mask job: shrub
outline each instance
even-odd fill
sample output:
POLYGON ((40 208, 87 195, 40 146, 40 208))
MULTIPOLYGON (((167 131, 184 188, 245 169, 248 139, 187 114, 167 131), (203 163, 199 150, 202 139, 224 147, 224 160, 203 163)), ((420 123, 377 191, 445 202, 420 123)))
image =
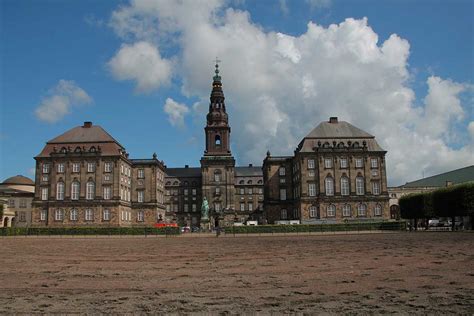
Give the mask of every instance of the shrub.
POLYGON ((178 227, 165 227, 161 228, 149 227, 53 227, 11 227, 9 228, 2 228, 0 231, 0 235, 4 236, 27 235, 39 235, 43 236, 54 235, 177 235, 181 233, 178 227))

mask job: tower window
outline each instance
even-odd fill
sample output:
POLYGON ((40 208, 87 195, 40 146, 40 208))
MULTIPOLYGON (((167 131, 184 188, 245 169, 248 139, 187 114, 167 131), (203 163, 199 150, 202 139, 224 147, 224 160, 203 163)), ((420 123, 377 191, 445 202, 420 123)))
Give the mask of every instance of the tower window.
POLYGON ((220 135, 216 135, 215 138, 215 145, 216 147, 220 147, 221 145, 221 139, 220 135))

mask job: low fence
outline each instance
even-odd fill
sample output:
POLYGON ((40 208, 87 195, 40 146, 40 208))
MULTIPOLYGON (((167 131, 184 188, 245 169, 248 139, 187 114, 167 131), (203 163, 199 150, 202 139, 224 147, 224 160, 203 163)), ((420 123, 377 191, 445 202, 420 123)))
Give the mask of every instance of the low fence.
POLYGON ((405 221, 399 221, 395 222, 366 222, 352 223, 330 224, 312 224, 290 225, 272 225, 250 226, 241 226, 225 227, 225 234, 262 234, 285 233, 294 233, 341 232, 373 231, 406 231, 407 225, 405 221))
POLYGON ((58 228, 38 227, 11 227, 7 228, 0 228, 0 236, 44 236, 75 235, 79 236, 96 235, 114 236, 119 235, 159 235, 172 236, 179 235, 180 231, 179 227, 165 227, 161 228, 149 227, 62 227, 58 228))

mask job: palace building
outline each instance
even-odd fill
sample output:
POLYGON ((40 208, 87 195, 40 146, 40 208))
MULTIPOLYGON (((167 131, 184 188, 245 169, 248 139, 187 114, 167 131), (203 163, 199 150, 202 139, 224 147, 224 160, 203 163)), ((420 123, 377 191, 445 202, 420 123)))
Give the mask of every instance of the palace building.
POLYGON ((293 220, 303 223, 336 222, 344 220, 388 219, 388 198, 384 156, 386 152, 378 145, 373 136, 345 122, 341 122, 334 118, 320 124, 301 141, 293 156, 275 157, 268 152, 262 166, 237 166, 231 151, 231 131, 219 69, 216 63, 205 129, 205 149, 199 167, 169 168, 153 154, 151 159, 131 159, 125 148, 100 126, 87 122, 47 142, 43 149, 36 157, 36 171, 32 218, 32 226, 149 226, 161 222, 176 222, 181 226, 199 227, 203 200, 207 200, 209 206, 210 226, 226 226, 251 220, 272 223, 293 220))

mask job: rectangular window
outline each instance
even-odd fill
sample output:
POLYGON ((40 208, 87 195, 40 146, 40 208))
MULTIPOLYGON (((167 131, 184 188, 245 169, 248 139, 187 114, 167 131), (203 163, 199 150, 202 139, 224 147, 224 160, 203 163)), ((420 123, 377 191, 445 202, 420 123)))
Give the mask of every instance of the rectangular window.
POLYGON ((95 172, 95 163, 88 163, 87 166, 87 172, 92 173, 90 172, 95 172))
POLYGON ((220 193, 220 188, 218 187, 215 188, 215 193, 216 195, 220 195, 221 191, 220 193))
POLYGON ((78 211, 76 209, 72 209, 70 212, 70 221, 77 221, 78 219, 78 211))
POLYGON ((309 183, 308 186, 308 192, 309 196, 313 197, 316 196, 316 184, 314 183, 309 183))
POLYGON ((240 211, 245 211, 245 203, 240 203, 240 211))
POLYGON ((313 218, 317 217, 317 207, 315 206, 311 206, 309 209, 309 215, 312 219, 313 218))
POLYGON ((9 199, 8 202, 8 207, 11 208, 15 208, 16 206, 15 200, 13 199, 9 199))
POLYGON ((144 220, 144 211, 138 211, 137 216, 137 221, 139 222, 143 222, 144 220))
POLYGON ((137 196, 138 203, 143 203, 144 201, 144 191, 137 191, 138 197, 137 196))
POLYGON ((350 217, 351 215, 351 209, 350 205, 346 204, 343 206, 342 213, 344 217, 350 217))
POLYGON ((47 210, 43 209, 42 211, 41 209, 40 216, 40 220, 42 221, 46 221, 47 217, 47 210))
POLYGON ((80 172, 80 163, 73 163, 72 166, 72 172, 76 173, 79 172, 80 172))
POLYGON ((25 212, 20 212, 19 216, 20 214, 20 222, 25 222, 26 220, 26 216, 25 212))
POLYGON ((110 210, 106 209, 104 209, 103 212, 103 220, 105 221, 109 221, 110 219, 110 210))
POLYGON ((171 210, 171 206, 168 204, 166 204, 166 212, 170 212, 171 210))
POLYGON ((80 183, 76 181, 73 181, 71 185, 71 200, 78 200, 79 198, 80 187, 80 183))
POLYGON ((374 177, 378 176, 378 169, 372 169, 371 171, 371 175, 374 177))
POLYGON ((189 204, 184 204, 184 212, 189 212, 189 204))
POLYGON ((216 212, 220 212, 221 210, 221 204, 219 203, 214 203, 214 207, 216 212))
POLYGON ((111 199, 111 187, 109 186, 104 186, 103 189, 103 199, 107 200, 111 199))
POLYGON ((356 194, 359 195, 364 195, 364 179, 361 177, 357 177, 356 180, 356 194))
POLYGON ((85 212, 85 220, 88 221, 93 221, 93 210, 91 209, 86 209, 85 212))
POLYGON ((192 204, 192 212, 196 212, 197 208, 196 204, 192 204))
POLYGON ((124 174, 124 165, 121 165, 121 174, 124 174))
POLYGON ((372 158, 371 161, 371 168, 378 168, 378 159, 376 158, 372 158))
POLYGON ((57 209, 55 212, 55 220, 58 221, 62 221, 63 219, 63 217, 64 213, 62 209, 57 209))
POLYGON ((258 190, 258 194, 263 194, 263 188, 259 188, 258 190))
POLYGON ((245 193, 245 189, 244 188, 240 188, 240 195, 244 195, 245 193))
POLYGON ((184 189, 184 191, 183 191, 185 196, 187 196, 189 192, 188 189, 184 189))
POLYGON ((63 163, 59 163, 57 166, 57 173, 64 173, 64 165, 63 163))
POLYGON ((253 211, 253 203, 248 203, 248 211, 253 211))
POLYGON ((104 172, 111 172, 112 170, 112 163, 110 162, 106 162, 104 165, 104 172))
POLYGON ((50 171, 50 165, 49 163, 45 163, 44 165, 43 163, 42 169, 42 173, 44 174, 48 174, 50 171))
POLYGON ((42 177, 42 181, 45 182, 47 182, 49 178, 48 175, 43 175, 42 177))
POLYGON ((315 175, 315 174, 314 170, 309 170, 308 173, 309 178, 310 177, 314 177, 315 175))
POLYGON ((139 179, 143 179, 145 177, 144 170, 145 169, 138 169, 138 175, 137 175, 139 179))
POLYGON ((63 182, 58 182, 57 185, 57 192, 56 199, 59 200, 64 200, 64 191, 65 187, 63 186, 65 186, 63 182))
POLYGON ((343 169, 348 167, 348 163, 347 158, 341 158, 340 161, 340 168, 342 168, 343 169))
POLYGON ((280 178, 280 181, 278 181, 282 184, 286 183, 286 179, 284 178, 280 178))
POLYGON ((332 158, 325 158, 324 160, 325 164, 325 168, 332 168, 332 158))
POLYGON ((286 220, 287 218, 287 211, 286 209, 282 209, 281 212, 281 218, 282 220, 286 220))
POLYGON ((372 182, 372 194, 377 195, 381 194, 380 193, 380 189, 379 182, 372 182))
POLYGON ((173 206, 173 210, 174 212, 178 212, 178 204, 174 204, 173 206))
POLYGON ((315 167, 315 163, 314 159, 308 159, 308 169, 314 169, 315 167))
POLYGON ((27 200, 25 199, 20 199, 19 207, 22 208, 26 208, 27 206, 27 200))
POLYGON ((220 182, 221 176, 220 178, 220 173, 217 173, 217 171, 214 175, 214 181, 216 182, 220 182))
POLYGON ((253 188, 248 188, 248 194, 251 195, 253 194, 253 188))
POLYGON ((111 177, 110 174, 105 174, 104 177, 104 181, 110 181, 111 177))
POLYGON ((281 176, 285 176, 286 174, 286 168, 284 167, 280 167, 279 170, 279 175, 281 176))
POLYGON ((280 189, 280 200, 286 200, 286 189, 280 189))
POLYGON ((47 187, 43 187, 42 189, 41 187, 41 200, 45 201, 48 200, 48 191, 49 191, 47 187))
POLYGON ((192 189, 192 194, 194 197, 197 193, 197 190, 196 189, 192 189))
POLYGON ((361 158, 356 158, 355 161, 355 167, 358 168, 362 168, 363 166, 363 159, 361 158))

